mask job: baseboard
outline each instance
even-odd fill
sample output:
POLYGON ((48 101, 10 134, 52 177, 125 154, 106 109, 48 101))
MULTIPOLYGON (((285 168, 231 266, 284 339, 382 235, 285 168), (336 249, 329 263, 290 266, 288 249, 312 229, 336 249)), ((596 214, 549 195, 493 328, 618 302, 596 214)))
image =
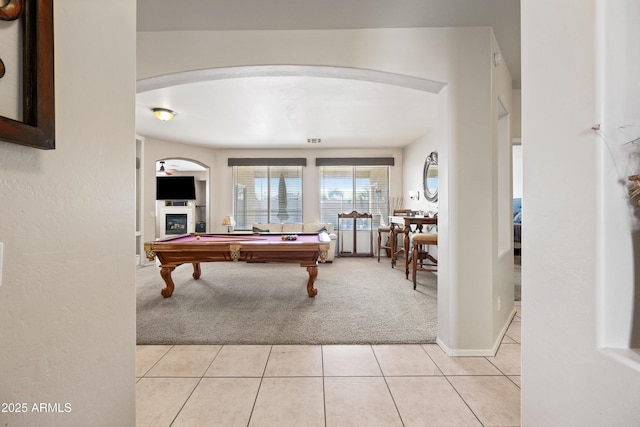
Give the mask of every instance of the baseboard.
POLYGON ((441 349, 450 357, 493 357, 496 355, 504 336, 516 314, 517 310, 514 308, 511 314, 502 329, 491 349, 452 349, 445 344, 439 337, 435 341, 441 349))

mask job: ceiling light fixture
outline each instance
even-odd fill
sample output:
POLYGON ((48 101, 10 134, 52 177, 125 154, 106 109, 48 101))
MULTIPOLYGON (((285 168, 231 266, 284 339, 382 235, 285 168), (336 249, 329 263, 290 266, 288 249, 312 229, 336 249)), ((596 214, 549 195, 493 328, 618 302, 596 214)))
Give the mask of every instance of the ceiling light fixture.
POLYGON ((171 110, 164 108, 152 108, 151 110, 158 119, 162 121, 169 121, 173 119, 177 114, 177 113, 171 110))

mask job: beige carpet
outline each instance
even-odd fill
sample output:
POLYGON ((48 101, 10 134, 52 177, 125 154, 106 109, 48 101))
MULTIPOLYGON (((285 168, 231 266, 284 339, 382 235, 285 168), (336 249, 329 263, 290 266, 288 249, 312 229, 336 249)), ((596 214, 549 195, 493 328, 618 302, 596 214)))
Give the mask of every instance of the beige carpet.
POLYGON ((336 258, 333 264, 321 264, 315 285, 319 294, 314 298, 309 298, 306 291, 307 270, 294 264, 203 263, 201 280, 191 279, 192 265, 182 265, 172 273, 176 286, 172 297, 165 299, 159 294, 164 285, 156 265, 137 269, 137 344, 290 344, 429 343, 435 341, 437 332, 437 275, 425 272, 419 272, 417 290, 413 291, 411 281, 405 279, 402 268, 391 269, 387 258, 378 263, 374 258, 336 258))

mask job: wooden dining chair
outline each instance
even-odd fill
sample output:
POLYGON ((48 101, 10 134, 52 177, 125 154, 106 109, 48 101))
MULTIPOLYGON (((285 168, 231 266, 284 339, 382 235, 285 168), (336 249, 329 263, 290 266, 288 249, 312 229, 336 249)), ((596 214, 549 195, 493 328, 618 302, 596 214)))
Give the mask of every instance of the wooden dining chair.
POLYGON ((437 272, 438 261, 429 253, 428 248, 430 246, 438 246, 438 234, 433 234, 417 233, 413 235, 413 246, 411 263, 412 267, 412 271, 413 289, 416 290, 416 275, 417 271, 437 272))
MULTIPOLYGON (((397 244, 397 238, 398 234, 403 232, 402 228, 398 227, 394 227, 394 235, 392 238, 390 235, 391 229, 389 225, 382 225, 378 227, 377 248, 377 256, 378 262, 380 262, 381 250, 383 249, 387 250, 392 260, 394 259, 394 254, 390 253, 396 248, 400 247, 401 251, 396 249, 395 257, 399 253, 403 253, 402 246, 397 244), (383 245, 382 240, 383 235, 388 236, 386 241, 383 245), (392 242, 395 242, 396 244, 392 246, 392 242), (393 238, 396 241, 392 241, 393 238)), ((402 216, 412 211, 408 209, 397 209, 393 211, 393 216, 402 216)))

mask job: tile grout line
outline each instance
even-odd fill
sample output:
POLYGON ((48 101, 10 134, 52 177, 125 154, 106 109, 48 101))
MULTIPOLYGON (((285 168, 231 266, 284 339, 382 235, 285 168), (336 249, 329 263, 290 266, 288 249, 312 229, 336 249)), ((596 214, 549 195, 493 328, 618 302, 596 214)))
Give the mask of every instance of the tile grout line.
POLYGON ((175 347, 175 345, 171 345, 169 349, 165 352, 155 361, 150 368, 145 371, 141 377, 139 377, 140 379, 145 378, 146 378, 148 373, 175 347))
POLYGON ((326 427, 327 427, 327 413, 326 390, 325 376, 324 359, 324 345, 320 345, 321 359, 321 365, 322 383, 323 403, 324 425, 326 427))
MULTIPOLYGON (((446 380, 455 392, 458 395, 465 405, 477 420, 481 426, 485 426, 484 425, 475 412, 464 398, 459 392, 450 380, 448 375, 444 373, 444 372, 437 363, 430 355, 426 350, 422 344, 421 347, 423 350, 442 374, 442 375, 446 380)), ((460 376, 470 376, 468 375, 457 375, 460 376)), ((450 358, 452 356, 447 356, 450 358)), ((476 375, 479 376, 481 375, 476 375)))
POLYGON ((265 377, 266 370, 273 350, 273 345, 270 345, 269 352, 267 359, 265 363, 258 387, 255 398, 253 403, 247 423, 247 427, 250 425, 253 414, 262 385, 263 381, 265 377))
MULTIPOLYGON (((180 407, 176 414, 173 418, 169 424, 170 427, 174 424, 181 412, 184 408, 189 400, 192 396, 194 392, 202 381, 203 377, 200 377, 195 385, 183 403, 180 407)), ((186 378, 184 377, 179 377, 182 378, 186 378)))
MULTIPOLYGON (((486 360, 498 370, 501 374, 501 376, 507 377, 510 381, 510 379, 508 378, 509 375, 505 372, 498 366, 490 360, 489 361, 489 357, 485 356, 483 356, 486 360)), ((519 343, 501 343, 496 354, 496 356, 491 357, 494 358, 496 357, 499 352, 502 345, 516 345, 521 346, 521 344, 519 343)), ((513 375, 516 376, 522 376, 520 375, 513 375)))
POLYGON ((378 357, 373 347, 373 345, 370 345, 371 350, 377 363, 388 391, 393 403, 399 418, 402 425, 403 426, 405 426, 405 424, 395 399, 388 383, 387 378, 381 365, 380 364, 378 357))
MULTIPOLYGON (((191 397, 202 381, 205 377, 206 372, 210 367, 222 349, 223 346, 221 345, 217 352, 204 370, 202 374, 199 378, 197 382, 183 403, 170 423, 169 427, 173 426, 173 425, 191 397)), ((178 378, 194 378, 192 377, 175 377, 178 378)))
POLYGON ((469 410, 477 420, 481 426, 484 426, 484 424, 480 419, 479 417, 466 400, 460 393, 450 380, 448 376, 445 375, 444 377, 456 393, 467 407, 469 410))

